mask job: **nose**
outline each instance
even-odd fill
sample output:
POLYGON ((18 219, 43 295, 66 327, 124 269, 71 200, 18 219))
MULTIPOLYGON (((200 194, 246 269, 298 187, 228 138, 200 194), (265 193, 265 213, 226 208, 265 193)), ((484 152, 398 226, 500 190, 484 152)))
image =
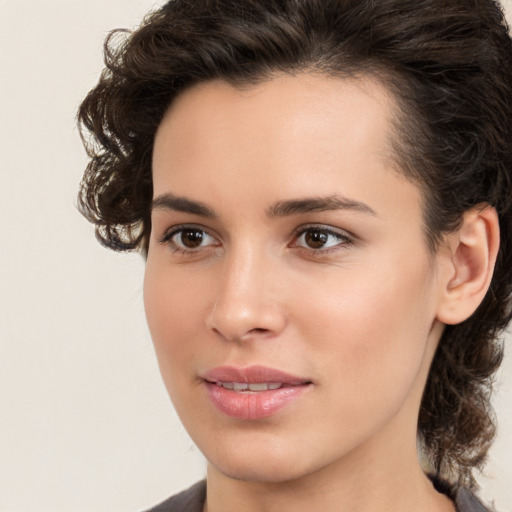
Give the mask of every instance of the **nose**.
POLYGON ((221 268, 215 277, 216 297, 207 317, 207 327, 223 339, 237 342, 258 339, 273 338, 280 334, 286 326, 287 319, 283 302, 278 289, 279 278, 277 279, 279 270, 270 258, 251 249, 240 251, 234 251, 222 261, 221 268))

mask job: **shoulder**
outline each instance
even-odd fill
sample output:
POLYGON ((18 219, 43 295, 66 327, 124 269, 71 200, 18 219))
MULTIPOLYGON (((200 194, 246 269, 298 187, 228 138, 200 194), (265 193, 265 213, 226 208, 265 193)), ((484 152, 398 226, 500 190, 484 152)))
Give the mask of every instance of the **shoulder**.
POLYGON ((431 474, 426 475, 429 477, 437 491, 448 496, 455 504, 457 512, 493 512, 493 511, 485 507, 479 499, 467 489, 456 485, 431 474))
POLYGON ((145 512, 202 512, 206 494, 206 481, 200 481, 188 489, 178 494, 171 497, 154 507, 145 512))
POLYGON ((461 488, 456 492, 455 499, 455 503, 457 508, 457 512, 492 512, 484 506, 475 496, 465 489, 461 488))
MULTIPOLYGON (((206 494, 206 481, 200 481, 188 489, 178 494, 171 497, 154 507, 145 512, 202 512, 203 507, 206 494)), ((457 512, 490 512, 476 497, 464 488, 460 488, 455 492, 454 500, 457 508, 457 512)))

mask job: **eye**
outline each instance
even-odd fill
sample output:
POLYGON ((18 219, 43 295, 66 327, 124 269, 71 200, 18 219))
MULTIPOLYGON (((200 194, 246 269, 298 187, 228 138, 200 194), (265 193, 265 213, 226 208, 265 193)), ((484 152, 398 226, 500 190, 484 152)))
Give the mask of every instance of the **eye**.
POLYGON ((159 241, 164 244, 167 243, 175 250, 185 252, 190 252, 210 246, 219 245, 216 239, 201 228, 192 226, 183 226, 185 227, 176 228, 165 234, 163 238, 159 241))
POLYGON ((322 250, 331 249, 342 246, 346 246, 353 242, 352 240, 348 235, 343 232, 336 231, 331 228, 320 226, 313 226, 304 228, 298 233, 293 245, 296 247, 302 247, 306 249, 319 251, 322 250))

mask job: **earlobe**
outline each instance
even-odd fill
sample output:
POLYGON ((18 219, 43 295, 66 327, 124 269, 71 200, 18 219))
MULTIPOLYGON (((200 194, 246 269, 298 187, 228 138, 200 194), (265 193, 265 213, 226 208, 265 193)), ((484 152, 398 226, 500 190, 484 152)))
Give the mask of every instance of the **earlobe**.
POLYGON ((442 263, 444 271, 440 274, 441 282, 441 299, 439 305, 437 319, 446 324, 457 324, 469 318, 483 300, 491 282, 499 246, 499 226, 498 217, 495 209, 489 206, 478 206, 464 213, 462 224, 457 231, 448 235, 445 241, 446 245, 440 257, 444 259, 442 263))

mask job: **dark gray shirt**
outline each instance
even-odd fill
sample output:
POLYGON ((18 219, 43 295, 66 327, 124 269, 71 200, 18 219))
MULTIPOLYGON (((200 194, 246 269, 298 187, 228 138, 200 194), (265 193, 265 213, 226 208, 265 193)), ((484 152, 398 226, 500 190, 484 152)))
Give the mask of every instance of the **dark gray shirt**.
MULTIPOLYGON (((200 481, 190 488, 170 498, 146 512, 202 512, 203 507, 206 495, 206 481, 200 481)), ((455 495, 455 501, 457 512, 489 512, 474 495, 463 489, 459 489, 455 495)))

